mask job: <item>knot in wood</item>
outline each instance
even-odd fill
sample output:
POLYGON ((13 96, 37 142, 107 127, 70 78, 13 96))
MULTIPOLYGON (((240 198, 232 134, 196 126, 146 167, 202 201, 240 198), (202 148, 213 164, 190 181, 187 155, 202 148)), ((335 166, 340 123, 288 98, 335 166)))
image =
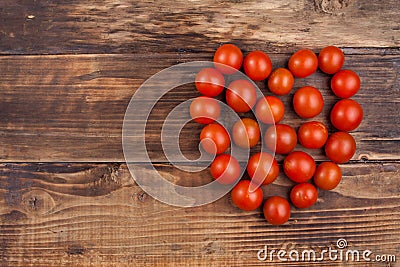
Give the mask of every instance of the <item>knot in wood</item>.
POLYGON ((21 204, 26 212, 29 213, 44 215, 54 208, 55 204, 55 202, 53 198, 50 194, 43 190, 38 189, 34 189, 25 193, 22 197, 21 202, 21 204))

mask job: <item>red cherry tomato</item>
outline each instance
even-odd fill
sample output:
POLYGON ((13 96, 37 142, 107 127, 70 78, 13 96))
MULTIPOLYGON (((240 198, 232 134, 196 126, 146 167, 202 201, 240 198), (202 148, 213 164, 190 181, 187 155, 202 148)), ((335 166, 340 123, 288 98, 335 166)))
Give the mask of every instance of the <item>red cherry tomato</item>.
POLYGON ((306 49, 302 49, 293 54, 290 58, 288 64, 288 66, 293 75, 299 78, 304 78, 312 74, 317 70, 318 66, 318 59, 314 52, 310 50, 306 49))
POLYGON ((280 225, 285 223, 289 220, 290 216, 290 205, 288 201, 284 198, 279 196, 273 196, 269 198, 268 198, 264 204, 263 209, 264 216, 268 222, 274 225, 280 225))
POLYGON ((318 166, 314 175, 313 180, 316 186, 322 189, 327 190, 331 190, 337 187, 337 186, 340 182, 342 177, 342 173, 340 167, 336 164, 332 162, 323 162, 318 166))
POLYGON ((226 91, 226 102, 234 111, 239 112, 247 112, 255 105, 257 97, 255 88, 252 83, 246 80, 236 80, 230 83, 226 91))
POLYGON ((331 80, 331 88, 335 95, 342 98, 349 98, 354 95, 359 91, 361 82, 359 77, 354 71, 350 70, 341 70, 335 74, 331 80))
POLYGON ((285 173, 289 178, 295 182, 299 183, 308 181, 314 174, 316 169, 316 165, 314 159, 308 154, 302 151, 294 151, 287 156, 284 161, 283 168, 285 173))
POLYGON ((270 126, 267 130, 265 134, 265 143, 268 149, 278 154, 287 154, 291 152, 295 147, 297 143, 297 136, 295 130, 291 126, 284 124, 275 124, 277 125, 270 126))
POLYGON ((217 96, 218 95, 222 92, 224 88, 225 82, 223 75, 217 70, 212 68, 204 68, 196 75, 195 82, 196 89, 202 94, 206 96, 213 97, 217 96))
POLYGON ((349 99, 342 99, 336 103, 331 111, 330 115, 330 119, 334 127, 341 131, 351 131, 357 128, 360 124, 362 120, 363 116, 363 110, 361 106, 355 100, 349 99))
POLYGON ((215 64, 216 69, 217 69, 224 74, 232 74, 239 70, 242 64, 243 60, 243 55, 240 49, 236 46, 232 44, 224 44, 217 49, 214 55, 214 62, 219 64, 215 64), (224 66, 225 65, 227 65, 231 67, 231 68, 224 66), (221 64, 225 64, 223 65, 219 65, 221 64))
POLYGON ((256 106, 255 111, 256 117, 262 122, 266 124, 275 124, 282 120, 283 119, 285 110, 283 102, 278 98, 274 96, 267 96, 260 99, 259 100, 256 106))
POLYGON ((236 145, 242 148, 250 148, 255 146, 258 142, 260 138, 260 131, 258 123, 254 120, 249 118, 243 118, 235 123, 233 127, 232 132, 233 139, 236 145))
POLYGON ((352 158, 355 153, 356 149, 356 143, 354 139, 351 135, 346 132, 336 132, 331 134, 326 143, 325 148, 325 152, 327 157, 332 161, 336 163, 346 163, 352 158))
POLYGON ((224 127, 219 124, 215 123, 211 124, 209 124, 203 128, 200 134, 200 138, 201 144, 203 148, 207 153, 212 154, 220 154, 224 152, 230 145, 230 138, 228 133, 224 127))
POLYGON ((240 177, 241 170, 238 161, 232 156, 228 154, 221 154, 216 157, 212 163, 210 167, 210 171, 213 178, 217 181, 222 184, 231 184, 237 181, 240 177))
POLYGON ((254 192, 250 192, 250 181, 246 180, 241 180, 243 181, 239 181, 237 185, 232 189, 231 195, 233 203, 239 208, 245 211, 251 211, 256 209, 261 206, 263 199, 263 192, 261 188, 257 188, 254 192))
POLYGON ((327 46, 321 50, 318 56, 318 64, 320 69, 325 73, 329 74, 333 74, 339 71, 343 65, 345 59, 344 54, 341 49, 335 46, 327 46))
POLYGON ((250 53, 244 58, 244 59, 243 65, 246 75, 251 79, 255 81, 260 81, 266 79, 270 74, 272 70, 272 64, 270 59, 268 55, 265 53, 261 51, 254 51, 250 53))
POLYGON ((247 171, 254 184, 261 184, 266 185, 271 183, 277 179, 279 172, 279 167, 275 158, 271 155, 262 151, 251 156, 248 162, 247 171))
POLYGON ((269 77, 268 82, 268 87, 271 92, 277 95, 284 95, 288 94, 291 90, 293 86, 294 82, 294 78, 291 72, 288 70, 284 68, 278 68, 273 71, 269 77))
POLYGON ((193 120, 194 119, 197 123, 204 124, 208 124, 212 123, 216 120, 217 120, 220 114, 220 108, 219 103, 215 99, 207 97, 199 97, 195 99, 191 102, 190 109, 190 114, 193 120))
POLYGON ((319 90, 311 86, 306 86, 297 90, 294 95, 293 102, 295 112, 302 118, 311 118, 316 116, 322 112, 324 104, 324 101, 322 95, 319 90))
POLYGON ((326 142, 328 138, 328 130, 326 126, 322 123, 317 121, 310 121, 301 125, 298 131, 298 137, 299 143, 305 147, 305 148, 316 149, 323 147, 326 142))
POLYGON ((318 196, 318 192, 315 186, 309 183, 301 183, 296 185, 291 189, 290 196, 291 201, 295 207, 300 208, 307 208, 313 205, 317 200, 318 196))

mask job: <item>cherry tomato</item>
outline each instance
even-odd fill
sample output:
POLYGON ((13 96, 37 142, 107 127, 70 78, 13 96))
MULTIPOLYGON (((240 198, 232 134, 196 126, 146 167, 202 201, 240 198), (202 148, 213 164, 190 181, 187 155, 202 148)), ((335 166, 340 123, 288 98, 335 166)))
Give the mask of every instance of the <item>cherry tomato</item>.
POLYGON ((288 70, 284 68, 278 68, 273 71, 269 77, 268 82, 268 87, 271 92, 277 95, 284 95, 288 94, 291 90, 293 86, 294 82, 294 78, 291 72, 288 70))
POLYGON ((259 152, 251 156, 248 162, 247 167, 247 171, 250 177, 255 184, 261 184, 266 185, 271 183, 277 179, 279 172, 279 166, 277 162, 273 156, 268 153, 263 152, 259 152))
POLYGON ((300 208, 307 208, 313 205, 317 200, 318 196, 318 192, 315 186, 309 183, 301 183, 296 185, 291 189, 290 196, 291 201, 295 207, 300 208))
POLYGON ((222 184, 231 184, 237 181, 240 177, 241 170, 238 161, 232 156, 228 154, 221 154, 216 157, 212 163, 210 167, 210 171, 213 178, 217 181, 222 184))
POLYGON ((329 74, 333 74, 339 71, 343 65, 345 59, 344 54, 341 49, 335 46, 327 46, 321 50, 318 56, 318 60, 319 68, 325 73, 329 74))
POLYGON ((216 120, 217 120, 220 114, 220 108, 219 104, 216 99, 201 96, 193 100, 190 106, 190 114, 193 120, 197 122, 197 123, 204 124, 208 124, 212 123, 216 120))
POLYGON ((279 196, 273 196, 269 198, 268 198, 264 204, 263 209, 264 216, 268 222, 274 225, 280 225, 285 223, 289 220, 290 216, 290 205, 288 201, 284 198, 279 196))
POLYGON ((324 101, 322 95, 319 90, 311 86, 306 86, 297 90, 294 95, 293 102, 295 112, 302 118, 311 118, 316 116, 322 112, 324 104, 324 101))
POLYGON ((322 189, 327 190, 331 190, 337 187, 337 186, 340 182, 342 177, 342 173, 340 167, 336 164, 332 162, 323 162, 318 166, 314 175, 313 180, 316 186, 322 189))
POLYGON ((230 83, 226 91, 226 102, 234 111, 239 112, 247 112, 255 105, 257 97, 255 88, 252 83, 246 80, 236 80, 230 83))
POLYGON ((304 78, 312 74, 317 70, 318 66, 318 59, 314 52, 308 49, 302 49, 293 54, 290 58, 288 64, 288 66, 293 75, 299 78, 304 78))
POLYGON ((215 123, 211 123, 213 124, 209 124, 203 128, 200 134, 200 138, 201 144, 203 148, 207 153, 212 154, 220 154, 224 152, 230 145, 230 138, 228 133, 224 127, 219 124, 215 123))
POLYGON ((254 51, 250 53, 244 58, 244 59, 243 65, 246 75, 251 79, 255 81, 260 81, 266 79, 270 74, 272 70, 272 64, 270 59, 268 55, 265 53, 261 51, 254 51))
POLYGON ((355 100, 349 99, 342 99, 336 103, 331 111, 330 115, 330 119, 334 127, 341 131, 351 131, 357 128, 360 124, 362 120, 363 116, 363 110, 361 106, 355 100))
POLYGON ((217 63, 221 63, 219 64, 215 64, 216 69, 217 69, 224 74, 232 74, 239 70, 242 64, 243 60, 243 55, 240 49, 236 46, 232 44, 224 44, 217 49, 214 55, 214 62, 217 63), (231 67, 231 68, 224 66, 225 65, 227 65, 231 67), (220 64, 224 64, 224 65, 220 65, 220 64))
POLYGON ((285 158, 283 166, 284 172, 289 178, 295 182, 299 183, 308 181, 314 174, 316 169, 316 165, 314 159, 308 154, 302 151, 294 151, 285 158))
POLYGON ((255 111, 256 117, 262 122, 266 124, 273 124, 277 123, 283 119, 285 110, 283 102, 278 98, 274 96, 267 96, 260 99, 259 100, 256 106, 255 111))
POLYGON ((356 143, 353 137, 349 133, 345 132, 336 132, 331 134, 326 143, 325 148, 325 153, 328 158, 332 161, 336 163, 346 163, 352 158, 355 153, 356 149, 356 143))
POLYGON ((317 121, 310 121, 301 125, 298 131, 298 137, 299 143, 305 147, 305 148, 316 149, 323 147, 326 142, 328 138, 328 130, 326 126, 322 123, 317 121))
POLYGON ((239 208, 245 211, 251 211, 256 209, 261 206, 263 199, 263 192, 261 188, 257 188, 255 191, 251 192, 250 189, 250 184, 251 182, 247 180, 242 180, 238 182, 238 183, 232 190, 231 195, 233 203, 239 208))
POLYGON ((267 130, 265 134, 265 142, 268 149, 278 154, 287 154, 291 152, 295 147, 297 143, 297 135, 295 131, 291 126, 284 124, 275 124, 277 125, 270 126, 267 130))
POLYGON ((341 70, 335 74, 331 80, 331 88, 335 95, 342 98, 349 98, 354 95, 359 91, 360 87, 360 79, 359 77, 354 71, 350 70, 341 70))
POLYGON ((260 129, 258 124, 255 120, 248 118, 243 118, 235 123, 233 127, 232 132, 233 139, 236 145, 242 148, 249 148, 253 147, 257 144, 260 139, 260 129))
POLYGON ((204 68, 196 75, 195 82, 196 89, 202 94, 206 96, 213 97, 217 96, 218 95, 222 92, 224 88, 225 82, 223 75, 217 70, 212 68, 204 68))

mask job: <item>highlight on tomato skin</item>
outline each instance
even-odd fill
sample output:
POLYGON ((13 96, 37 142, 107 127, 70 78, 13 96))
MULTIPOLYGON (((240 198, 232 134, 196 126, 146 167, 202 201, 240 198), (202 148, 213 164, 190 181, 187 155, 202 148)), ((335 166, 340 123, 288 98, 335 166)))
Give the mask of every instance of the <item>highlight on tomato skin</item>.
POLYGON ((210 172, 214 179, 221 184, 227 185, 228 184, 232 184, 237 181, 240 177, 241 172, 241 168, 237 159, 229 154, 219 154, 213 161, 210 167, 210 172))
POLYGON ((268 149, 273 152, 277 154, 288 154, 293 151, 296 146, 297 142, 297 136, 296 132, 293 127, 286 124, 277 124, 269 127, 266 132, 264 138, 265 144, 268 149))
POLYGON ((294 95, 293 100, 293 106, 296 114, 302 118, 312 118, 316 116, 322 112, 324 105, 324 101, 323 97, 321 93, 317 88, 310 86, 306 86, 297 90, 294 95))
POLYGON ((325 153, 328 158, 332 161, 336 163, 347 163, 354 155, 356 151, 356 143, 352 135, 346 132, 336 132, 331 134, 328 139, 325 146, 325 153))
POLYGON ((203 95, 210 97, 215 97, 222 93, 224 89, 225 84, 225 80, 223 75, 217 70, 213 68, 204 68, 198 72, 195 78, 195 86, 198 91, 203 95))
POLYGON ((256 105, 255 112, 255 114, 258 120, 265 124, 274 124, 278 123, 284 118, 285 108, 283 103, 278 97, 272 96, 266 96, 259 99, 256 105))
POLYGON ((342 70, 336 73, 332 78, 330 83, 331 87, 332 90, 335 95, 341 98, 349 98, 353 96, 359 91, 361 82, 360 78, 357 73, 351 70, 342 70))
POLYGON ((260 129, 258 124, 255 120, 248 118, 242 118, 241 120, 237 121, 234 125, 232 129, 232 137, 234 142, 238 147, 245 148, 251 148, 255 146, 259 142, 260 138, 260 129))
POLYGON ((290 58, 288 64, 289 69, 294 76, 298 78, 304 78, 311 75, 312 74, 317 70, 318 66, 318 59, 314 52, 308 49, 301 49, 293 54, 290 58))
POLYGON ((339 48, 335 46, 328 46, 323 48, 320 52, 318 56, 318 65, 321 71, 328 74, 333 74, 338 72, 342 67, 344 63, 345 59, 345 57, 343 51, 339 48))
POLYGON ((269 55, 261 51, 252 51, 244 58, 243 67, 244 70, 247 76, 254 81, 261 81, 266 79, 270 74, 272 70, 272 65, 269 55))
POLYGON ((238 79, 240 80, 235 80, 230 83, 227 88, 226 93, 226 102, 235 112, 240 113, 247 112, 251 110, 256 103, 257 97, 256 90, 254 86, 250 81, 242 79, 238 79))
POLYGON ((312 156, 305 152, 301 151, 294 151, 289 154, 285 159, 283 165, 283 169, 285 174, 293 181, 299 183, 306 182, 312 178, 315 172, 316 168, 316 164, 312 156))
POLYGON ((263 193, 262 189, 258 187, 255 191, 250 190, 250 186, 251 182, 248 180, 240 180, 235 186, 232 190, 231 193, 231 197, 232 201, 235 205, 236 206, 242 210, 247 211, 251 211, 256 209, 260 207, 262 203, 263 199, 263 193))
POLYGON ((361 106, 357 101, 350 99, 342 99, 335 104, 331 111, 330 115, 330 119, 332 123, 335 128, 341 131, 345 131, 346 132, 354 130, 361 124, 364 114, 363 110, 361 106))
POLYGON ((309 121, 304 123, 299 127, 297 137, 298 135, 298 140, 300 144, 306 148, 313 149, 317 149, 322 148, 325 144, 328 138, 329 132, 328 134, 328 129, 322 122, 316 121, 309 121))
POLYGON ((302 183, 296 184, 291 190, 290 194, 290 198, 293 205, 297 208, 308 208, 315 204, 318 198, 318 192, 315 186, 310 183, 304 182, 302 183))
POLYGON ((239 47, 233 44, 224 44, 217 49, 214 55, 214 57, 213 61, 216 63, 215 66, 221 73, 226 74, 233 74, 238 70, 241 68, 243 61, 243 54, 239 47), (223 66, 226 65, 230 67, 223 66))
POLYGON ((226 151, 230 145, 230 139, 229 134, 224 127, 217 123, 213 123, 205 126, 202 130, 200 134, 200 140, 202 148, 208 153, 212 155, 220 154, 226 151))
POLYGON ((284 95, 288 94, 292 89, 294 84, 294 79, 293 75, 288 69, 284 68, 278 68, 274 70, 273 70, 268 79, 268 87, 271 92, 277 95, 283 96, 284 95))
POLYGON ((289 202, 284 198, 280 196, 272 196, 267 199, 264 204, 263 209, 263 213, 266 220, 270 223, 274 225, 281 225, 285 223, 289 220, 291 214, 289 202))
POLYGON ((317 168, 313 178, 314 184, 319 188, 325 190, 331 190, 337 187, 339 184, 342 178, 342 173, 341 169, 337 164, 333 162, 328 161, 320 164, 317 168))
POLYGON ((196 122, 200 124, 209 124, 214 122, 219 118, 220 114, 220 106, 217 100, 216 99, 204 96, 200 96, 200 97, 195 98, 190 105, 190 114, 192 119, 196 122))
POLYGON ((275 158, 271 154, 264 152, 258 152, 250 157, 247 166, 247 172, 253 183, 257 185, 265 185, 270 184, 276 180, 278 176, 279 172, 279 166, 275 158))

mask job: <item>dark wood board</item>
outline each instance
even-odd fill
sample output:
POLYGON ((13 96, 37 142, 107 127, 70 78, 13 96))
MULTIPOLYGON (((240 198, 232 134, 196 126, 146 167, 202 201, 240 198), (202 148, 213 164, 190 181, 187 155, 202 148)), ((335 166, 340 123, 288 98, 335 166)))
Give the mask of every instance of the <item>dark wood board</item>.
MULTIPOLYGON (((257 259, 257 252, 266 245, 271 249, 289 248, 294 249, 322 249, 332 245, 340 238, 346 238, 350 249, 371 250, 376 255, 397 255, 400 247, 400 234, 399 179, 400 163, 390 163, 350 164, 342 166, 344 175, 342 183, 332 191, 321 191, 317 204, 306 210, 293 209, 291 219, 288 224, 278 227, 267 224, 259 211, 244 212, 232 206, 230 197, 226 196, 212 204, 195 208, 179 208, 162 204, 148 196, 133 181, 125 164, 4 164, 0 165, 1 224, 0 239, 2 243, 0 251, 3 266, 23 266, 28 263, 44 266, 65 265, 98 266, 104 264, 108 266, 187 265, 191 264, 213 266, 265 266, 269 261, 262 262, 257 259)), ((157 170, 166 178, 182 185, 193 186, 209 182, 207 171, 188 176, 166 164, 156 164, 157 170)), ((286 195, 292 183, 281 174, 273 185, 264 187, 266 197, 275 194, 286 195)), ((357 266, 365 266, 365 261, 345 263, 357 266)), ((292 262, 291 266, 304 266, 304 262, 292 262)), ((320 266, 319 262, 309 262, 307 266, 320 266)), ((274 257, 274 266, 283 264, 274 257)), ((333 264, 328 261, 324 265, 333 264)))
POLYGON ((182 0, 171 2, 167 0, 157 1, 91 1, 90 4, 77 0, 58 2, 18 0, 5 0, 0 3, 1 22, 0 27, 0 49, 2 54, 55 54, 78 53, 158 53, 184 51, 194 51, 198 52, 213 51, 220 43, 233 41, 242 47, 271 51, 292 52, 293 48, 302 47, 318 48, 331 44, 349 47, 398 47, 400 43, 399 32, 398 0, 379 1, 359 0, 306 0, 260 1, 224 0, 188 1, 182 0))
MULTIPOLYGON (((137 89, 148 78, 159 71, 174 64, 194 60, 212 60, 212 54, 172 53, 171 54, 121 55, 4 56, 0 58, 0 71, 2 78, 0 97, 1 101, 0 135, 1 149, 0 157, 2 161, 15 162, 124 162, 121 140, 123 118, 129 102, 137 89)), ((345 66, 358 72, 362 80, 362 88, 354 98, 363 106, 365 113, 363 124, 353 133, 359 146, 354 160, 369 160, 400 159, 400 129, 392 126, 399 124, 400 99, 398 74, 400 69, 400 55, 352 54, 353 49, 348 52, 345 66)), ((167 94, 157 103, 147 123, 146 140, 150 157, 157 162, 165 161, 160 141, 162 123, 173 107, 186 100, 199 96, 193 84, 179 87, 167 94)), ((298 127, 302 121, 294 113, 290 104, 294 90, 305 85, 312 85, 320 89, 325 99, 325 110, 316 119, 324 122, 329 126, 329 111, 337 100, 329 88, 329 76, 318 72, 306 79, 296 79, 295 88, 289 96, 282 97, 286 104, 286 116, 283 122, 298 127)), ((189 157, 195 157, 198 153, 198 137, 202 127, 193 122, 188 124, 182 132, 181 151, 189 157)), ((285 66, 290 54, 270 54, 275 67, 285 66)), ((316 158, 324 160, 321 151, 312 151, 316 158)), ((265 94, 269 93, 264 83, 259 83, 260 88, 265 94)))

